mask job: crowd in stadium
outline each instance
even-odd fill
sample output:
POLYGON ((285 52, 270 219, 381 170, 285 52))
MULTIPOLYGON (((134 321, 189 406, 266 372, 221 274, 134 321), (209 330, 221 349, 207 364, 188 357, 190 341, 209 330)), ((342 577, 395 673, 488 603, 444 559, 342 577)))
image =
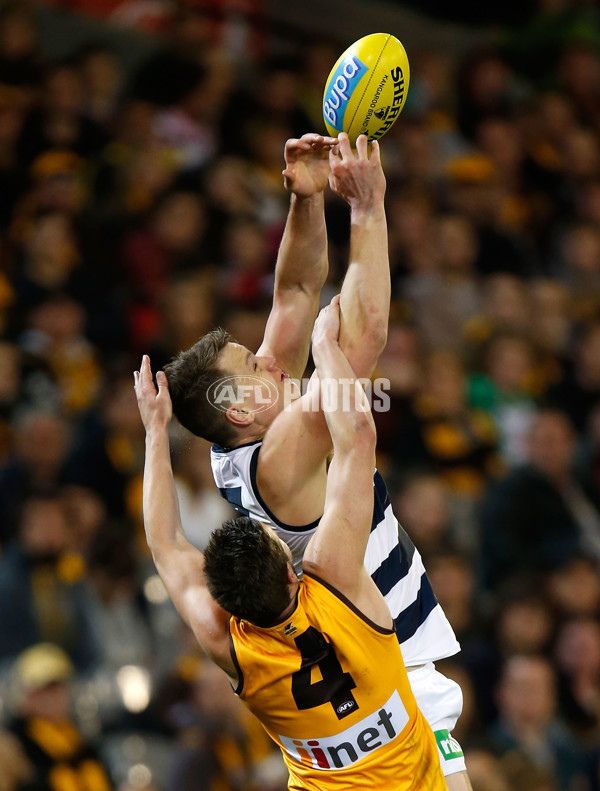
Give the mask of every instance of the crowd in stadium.
MULTIPOLYGON (((44 58, 32 13, 21 3, 0 8, 0 714, 0 791, 67 791, 75 786, 56 767, 80 751, 88 789, 283 790, 286 778, 264 735, 235 699, 223 674, 206 665, 170 604, 148 556, 140 517, 144 434, 134 397, 132 372, 148 352, 155 370, 217 325, 253 350, 259 347, 271 302, 274 263, 290 199, 282 187, 283 142, 309 131, 322 132, 321 95, 330 68, 348 42, 310 40, 271 52, 268 43, 244 51, 213 41, 205 7, 183 6, 175 12, 154 54, 129 75, 101 34, 60 63, 44 58), (72 721, 38 729, 48 712, 68 714, 72 721), (48 779, 35 785, 38 761, 48 779)), ((377 413, 378 463, 392 486, 396 513, 423 556, 436 593, 463 647, 442 669, 463 687, 466 707, 454 734, 464 747, 474 791, 599 791, 600 779, 600 16, 592 3, 542 2, 526 26, 498 33, 495 47, 463 53, 457 62, 442 52, 408 49, 412 74, 406 109, 380 146, 386 175, 392 294, 389 340, 375 376, 389 380, 390 410, 377 413)), ((231 512, 212 484, 207 443, 173 427, 173 453, 184 528, 198 548, 231 512)), ((330 192, 326 198, 330 268, 323 304, 339 289, 348 257, 349 219, 346 205, 330 192)))

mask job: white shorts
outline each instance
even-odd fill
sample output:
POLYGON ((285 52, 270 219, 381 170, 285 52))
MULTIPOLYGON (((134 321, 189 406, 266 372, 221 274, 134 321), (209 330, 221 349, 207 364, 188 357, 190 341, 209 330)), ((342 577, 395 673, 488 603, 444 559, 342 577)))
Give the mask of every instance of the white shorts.
POLYGON ((447 776, 462 771, 467 771, 462 748, 450 735, 462 711, 463 699, 461 688, 457 683, 438 672, 433 663, 428 663, 407 673, 414 696, 420 709, 435 735, 443 774, 447 776))

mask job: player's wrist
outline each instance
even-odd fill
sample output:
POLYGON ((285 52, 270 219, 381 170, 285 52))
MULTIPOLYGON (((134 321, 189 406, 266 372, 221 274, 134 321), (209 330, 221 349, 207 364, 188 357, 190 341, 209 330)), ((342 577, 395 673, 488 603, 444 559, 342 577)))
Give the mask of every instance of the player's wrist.
POLYGON ((168 431, 170 420, 170 418, 161 417, 159 418, 155 418, 146 428, 146 444, 153 444, 161 441, 165 439, 168 441, 168 431))
POLYGON ((300 190, 296 191, 292 186, 288 190, 291 195, 291 200, 292 204, 304 209, 309 209, 313 207, 318 208, 322 207, 324 202, 324 187, 321 189, 316 189, 312 192, 308 192, 300 190))
POLYGON ((383 195, 381 198, 373 198, 356 200, 350 203, 351 213, 351 219, 352 223, 359 223, 369 221, 381 221, 385 222, 385 208, 383 195))

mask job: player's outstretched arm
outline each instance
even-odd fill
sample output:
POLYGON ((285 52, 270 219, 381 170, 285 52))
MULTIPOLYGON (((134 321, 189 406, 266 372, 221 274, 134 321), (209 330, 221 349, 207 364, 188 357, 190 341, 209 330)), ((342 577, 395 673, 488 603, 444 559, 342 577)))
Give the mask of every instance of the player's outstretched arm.
POLYGON ((235 670, 229 652, 228 616, 212 599, 205 582, 203 555, 186 540, 181 524, 178 501, 171 468, 168 428, 173 413, 165 374, 161 371, 157 372, 158 393, 153 381, 149 357, 143 356, 140 372, 134 372, 135 390, 141 417, 146 431, 146 451, 143 488, 143 507, 146 536, 157 570, 171 598, 182 618, 192 629, 205 652, 231 676, 235 679, 235 670))
POLYGON ((369 157, 367 137, 362 134, 357 140, 355 154, 352 150, 348 137, 344 132, 339 135, 339 154, 334 151, 330 153, 330 185, 351 207, 351 231, 349 264, 341 292, 341 318, 340 345, 358 377, 370 377, 386 344, 390 302, 390 277, 387 228, 384 204, 386 181, 381 165, 379 144, 373 141, 369 157))
POLYGON ((313 336, 313 354, 320 383, 322 407, 333 442, 334 456, 328 473, 325 510, 316 532, 310 541, 304 556, 304 570, 318 575, 341 592, 366 615, 379 625, 392 628, 392 619, 384 599, 364 567, 364 556, 370 533, 373 509, 373 471, 375 464, 376 430, 366 396, 339 344, 340 318, 338 297, 324 309, 317 320, 313 336))
POLYGON ((291 204, 276 263, 273 307, 267 323, 263 344, 258 352, 259 356, 274 356, 280 366, 294 378, 300 378, 306 366, 312 329, 318 310, 320 292, 326 280, 328 271, 327 242, 323 194, 329 175, 329 152, 337 143, 337 139, 314 134, 307 134, 298 139, 287 140, 285 148, 286 167, 283 172, 285 188, 291 193, 291 204))
MULTIPOLYGON (((369 158, 366 136, 360 137, 357 144, 357 154, 353 153, 346 135, 339 135, 340 156, 330 151, 331 185, 351 206, 352 218, 350 264, 341 293, 341 325, 339 343, 357 377, 369 377, 385 344, 389 312, 390 288, 387 230, 384 207, 385 179, 380 163, 378 146, 373 144, 369 158)), ((293 525, 304 524, 319 518, 323 512, 325 461, 331 448, 331 441, 322 412, 313 408, 312 379, 308 392, 277 418, 267 432, 259 457, 257 483, 263 497, 279 519, 293 525)))

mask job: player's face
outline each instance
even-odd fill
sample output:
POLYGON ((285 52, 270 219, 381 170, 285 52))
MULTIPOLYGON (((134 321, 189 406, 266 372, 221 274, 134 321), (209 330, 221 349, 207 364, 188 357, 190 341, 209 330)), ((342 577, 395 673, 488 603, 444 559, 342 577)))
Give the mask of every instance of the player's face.
POLYGON ((269 425, 291 400, 295 400, 300 394, 299 389, 284 370, 278 366, 274 357, 268 356, 258 356, 242 345, 235 343, 229 343, 221 354, 219 365, 221 369, 235 376, 238 389, 246 407, 253 411, 261 424, 269 425))

